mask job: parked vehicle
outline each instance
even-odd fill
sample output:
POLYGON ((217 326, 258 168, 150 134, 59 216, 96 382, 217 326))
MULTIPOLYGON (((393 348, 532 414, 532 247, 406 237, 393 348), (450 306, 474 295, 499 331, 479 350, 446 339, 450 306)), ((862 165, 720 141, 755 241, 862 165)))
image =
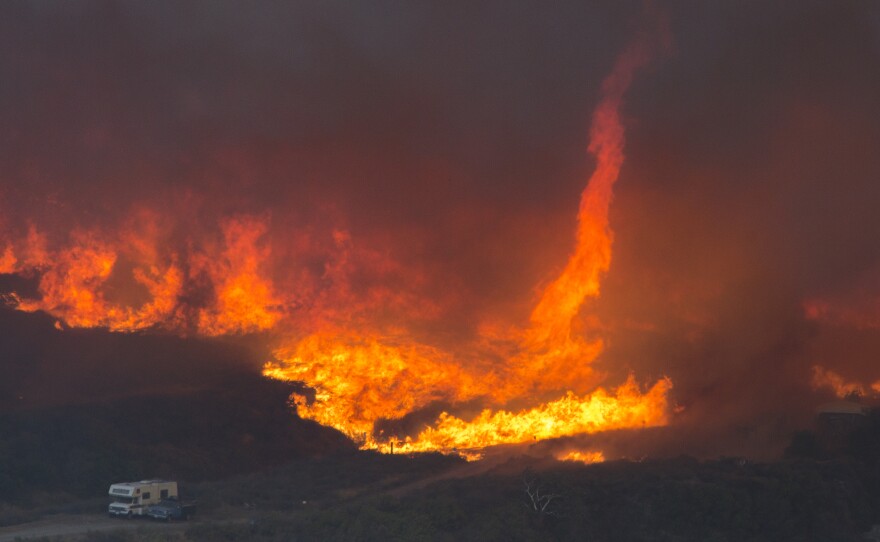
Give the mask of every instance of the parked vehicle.
POLYGON ((169 521, 188 520, 195 512, 195 504, 183 503, 176 500, 164 500, 159 503, 151 505, 146 508, 146 515, 154 520, 169 521))
POLYGON ((129 518, 145 515, 146 509, 149 505, 156 504, 163 500, 176 499, 178 495, 177 482, 160 480, 144 480, 137 482, 116 483, 110 486, 109 493, 112 501, 108 508, 108 514, 112 517, 122 517, 129 518))

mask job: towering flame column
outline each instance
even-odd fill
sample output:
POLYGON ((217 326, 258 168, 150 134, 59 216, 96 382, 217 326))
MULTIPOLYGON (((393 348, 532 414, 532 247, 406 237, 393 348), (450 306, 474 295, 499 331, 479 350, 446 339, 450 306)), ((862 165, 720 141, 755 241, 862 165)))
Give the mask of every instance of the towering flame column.
POLYGON ((491 370, 457 362, 458 357, 408 337, 387 337, 373 330, 341 329, 314 333, 275 350, 276 361, 267 363, 263 373, 276 378, 302 381, 315 390, 315 400, 297 400, 299 415, 333 426, 349 434, 366 436, 364 446, 384 446, 370 431, 380 419, 394 419, 438 401, 453 405, 476 399, 490 406, 468 421, 443 411, 431 426, 395 445, 396 449, 412 451, 437 450, 459 450, 625 428, 640 428, 667 424, 668 379, 660 379, 645 393, 632 377, 611 392, 598 386, 600 380, 590 366, 603 349, 601 338, 590 343, 572 328, 585 299, 599 295, 601 278, 610 266, 612 237, 608 222, 608 211, 623 159, 624 131, 618 111, 636 70, 647 62, 651 34, 643 36, 619 56, 613 70, 602 84, 602 99, 593 114, 588 151, 596 157, 596 168, 581 196, 575 249, 561 275, 547 286, 531 315, 529 325, 505 337, 516 352, 498 353, 505 366, 491 370), (532 406, 514 412, 505 409, 516 400, 520 403, 527 398, 532 406))
POLYGON ((623 162, 624 130, 620 118, 619 109, 636 70, 649 61, 646 42, 642 39, 633 44, 618 58, 613 71, 603 82, 601 102, 594 111, 590 133, 589 152, 596 157, 596 168, 582 193, 578 215, 578 225, 575 250, 560 276, 546 287, 540 300, 531 314, 531 327, 527 336, 528 345, 534 349, 547 349, 572 341, 571 330, 572 323, 585 299, 599 295, 601 277, 610 267, 613 235, 608 224, 608 211, 613 194, 612 190, 623 162))

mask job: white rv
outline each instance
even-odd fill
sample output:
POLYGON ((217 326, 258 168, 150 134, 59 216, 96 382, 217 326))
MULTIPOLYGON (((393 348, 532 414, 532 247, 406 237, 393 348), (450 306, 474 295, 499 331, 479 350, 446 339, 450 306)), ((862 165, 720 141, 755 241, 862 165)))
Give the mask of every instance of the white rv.
POLYGON ((118 483, 110 486, 109 495, 112 501, 108 509, 108 514, 112 517, 123 517, 130 518, 134 516, 141 516, 145 514, 147 506, 157 503, 162 500, 178 498, 178 491, 177 482, 160 480, 146 480, 137 482, 118 483))

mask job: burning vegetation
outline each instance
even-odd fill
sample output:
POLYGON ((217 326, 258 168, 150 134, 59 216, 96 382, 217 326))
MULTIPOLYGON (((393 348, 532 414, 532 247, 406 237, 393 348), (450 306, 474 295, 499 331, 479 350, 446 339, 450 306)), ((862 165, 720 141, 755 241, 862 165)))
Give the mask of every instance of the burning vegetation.
MULTIPOLYGON (((8 241, 3 252, 3 272, 38 276, 38 296, 13 295, 11 302, 21 311, 43 311, 55 317, 61 327, 102 327, 122 333, 154 328, 206 337, 269 331, 277 344, 263 372, 272 378, 303 382, 315 395, 296 394, 291 398, 301 416, 339 429, 369 449, 396 443, 399 451, 478 450, 485 447, 616 429, 659 426, 668 423, 667 393, 672 384, 664 377, 644 391, 633 375, 611 390, 598 386, 606 377, 591 366, 604 349, 601 325, 589 315, 588 300, 599 296, 601 281, 612 260, 612 234, 607 214, 623 160, 624 129, 619 115, 624 95, 636 72, 660 44, 644 38, 628 47, 603 83, 601 100, 593 114, 589 150, 596 160, 595 170, 581 196, 575 248, 560 275, 544 287, 525 327, 513 325, 492 336, 479 336, 475 342, 496 345, 490 355, 501 363, 485 363, 463 346, 450 351, 417 339, 406 332, 406 322, 380 327, 369 318, 384 311, 385 298, 367 299, 360 322, 346 317, 344 306, 321 313, 322 291, 313 302, 311 321, 303 322, 295 295, 286 295, 270 274, 273 246, 267 238, 268 217, 240 216, 220 221, 220 235, 206 240, 189 239, 177 250, 158 211, 141 210, 117 231, 74 230, 61 248, 48 249, 46 237, 32 224, 25 239, 8 241), (413 435, 381 435, 376 429, 377 422, 403 418, 438 403, 445 407, 413 435), (462 404, 483 405, 474 416, 456 415, 462 404)), ((339 261, 325 266, 324 279, 333 280, 353 242, 347 232, 334 231, 333 242, 340 251, 339 261)), ((588 456, 598 461, 602 454, 596 451, 588 456)))
MULTIPOLYGON (((880 388, 876 369, 880 238, 876 221, 880 159, 868 142, 880 138, 874 30, 861 10, 754 8, 741 18, 732 7, 670 8, 671 30, 657 12, 638 18, 627 6, 607 12, 585 3, 544 20, 511 12, 511 28, 501 27, 490 10, 462 15, 440 5, 404 8, 408 16, 371 25, 347 25, 351 13, 340 7, 285 6, 277 21, 309 21, 295 32, 284 26, 259 43, 241 39, 239 19, 226 13, 200 30, 199 17, 180 9, 180 29, 149 8, 70 7, 70 19, 29 8, 10 8, 4 33, 21 42, 21 54, 0 53, 0 76, 21 82, 11 90, 0 150, 0 294, 5 304, 37 318, 51 317, 57 334, 90 330, 258 345, 258 371, 272 379, 303 383, 289 399, 299 416, 337 429, 365 448, 407 452, 439 450, 476 457, 487 447, 583 436, 580 448, 559 442, 549 455, 587 462, 628 455, 596 444, 600 433, 641 434, 648 441, 673 424, 702 444, 706 435, 765 436, 780 450, 793 431, 808 424, 816 405, 838 396, 876 402, 880 388), (667 55, 658 73, 645 74, 650 60, 667 55), (76 23, 103 20, 87 37, 76 23), (215 55, 190 47, 203 41, 215 55)), ((26 382, 7 387, 13 404, 26 382)))
POLYGON ((596 168, 581 196, 575 249, 561 275, 545 287, 526 328, 515 328, 494 339, 506 345, 507 356, 502 365, 483 370, 478 363, 456 364, 456 354, 443 352, 415 343, 391 344, 383 337, 362 337, 347 330, 340 336, 314 335, 275 352, 278 361, 267 363, 264 373, 275 378, 302 381, 317 391, 313 401, 298 396, 296 402, 301 415, 340 429, 356 439, 360 434, 366 447, 382 446, 372 431, 377 420, 398 418, 438 400, 451 405, 475 400, 492 405, 468 420, 445 411, 430 425, 397 445, 403 451, 478 449, 488 446, 617 429, 658 426, 668 423, 667 393, 672 383, 664 378, 643 393, 633 376, 611 392, 595 385, 603 379, 590 366, 603 349, 601 330, 582 326, 580 313, 587 299, 599 296, 601 279, 610 266, 612 235, 607 218, 613 190, 623 159, 624 132, 620 118, 621 102, 636 70, 648 60, 650 43, 638 41, 621 55, 611 75, 603 81, 601 102, 594 112, 589 149, 596 159, 596 168), (514 411, 502 407, 519 399, 534 404, 534 399, 554 394, 558 397, 514 411))

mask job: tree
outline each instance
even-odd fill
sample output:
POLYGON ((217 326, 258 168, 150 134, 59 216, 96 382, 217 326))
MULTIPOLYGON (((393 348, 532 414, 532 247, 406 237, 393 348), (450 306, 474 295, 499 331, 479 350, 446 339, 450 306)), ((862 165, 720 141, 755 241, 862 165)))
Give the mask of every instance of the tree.
POLYGON ((525 505, 530 510, 538 515, 543 519, 544 516, 559 515, 551 504, 557 499, 561 497, 561 495, 549 492, 543 488, 539 479, 529 468, 523 474, 523 478, 524 490, 527 497, 525 505))

